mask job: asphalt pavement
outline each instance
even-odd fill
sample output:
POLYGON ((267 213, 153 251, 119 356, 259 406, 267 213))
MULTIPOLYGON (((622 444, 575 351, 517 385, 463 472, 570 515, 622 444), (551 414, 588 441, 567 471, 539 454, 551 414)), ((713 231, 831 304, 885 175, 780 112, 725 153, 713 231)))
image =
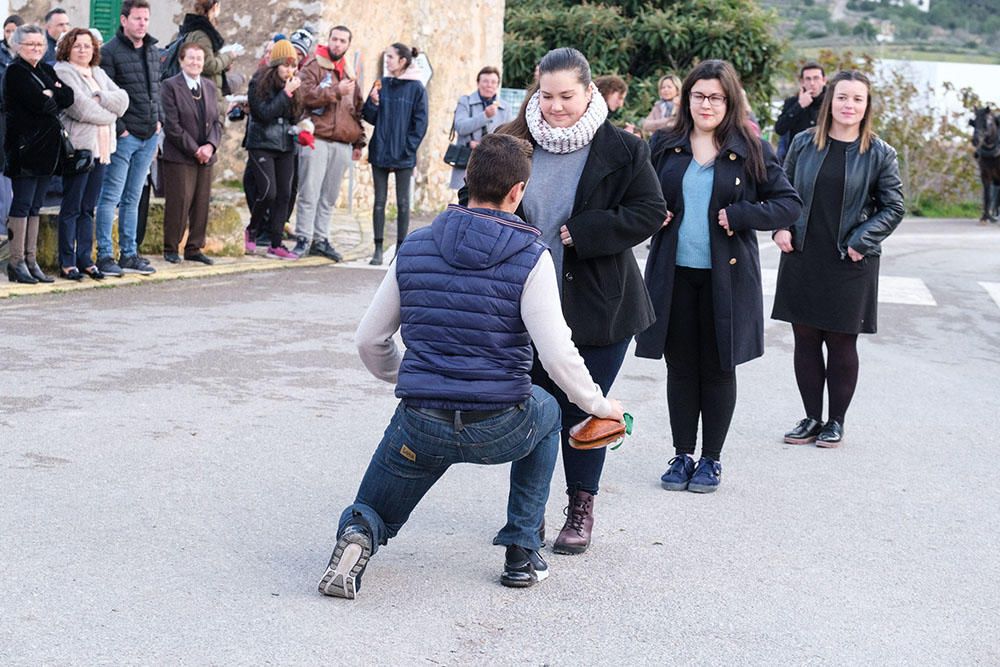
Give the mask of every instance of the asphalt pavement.
MULTIPOLYGON (((658 479, 671 455, 663 363, 629 356, 612 392, 636 418, 636 433, 609 457, 595 511, 594 545, 580 557, 546 554, 552 576, 534 588, 514 591, 498 585, 504 550, 489 543, 505 517, 507 467, 454 467, 428 495, 401 534, 373 558, 355 602, 321 596, 315 589, 334 543, 337 516, 352 497, 395 404, 391 386, 369 377, 355 354, 352 334, 383 273, 363 263, 327 264, 0 301, 4 361, 0 384, 0 664, 284 665, 339 664, 623 664, 994 665, 1000 663, 1000 470, 990 458, 1000 424, 1000 230, 963 221, 907 222, 885 245, 878 334, 860 340, 861 376, 839 450, 783 445, 780 435, 803 416, 792 372, 790 327, 768 320, 765 356, 738 368, 739 402, 723 456, 723 485, 712 496, 663 491, 658 479)), ((550 542, 563 519, 563 474, 558 463, 547 514, 550 542)), ((762 258, 766 286, 777 264, 777 250, 763 243, 762 258)))

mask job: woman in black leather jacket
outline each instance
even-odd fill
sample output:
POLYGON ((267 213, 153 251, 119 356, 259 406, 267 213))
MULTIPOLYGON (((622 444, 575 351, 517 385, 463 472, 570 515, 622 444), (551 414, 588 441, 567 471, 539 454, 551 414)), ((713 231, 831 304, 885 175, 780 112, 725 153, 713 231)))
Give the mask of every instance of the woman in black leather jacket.
POLYGON ((294 47, 288 40, 278 40, 272 49, 268 66, 258 70, 251 80, 248 92, 250 114, 246 140, 249 158, 247 165, 254 180, 256 196, 251 207, 251 219, 247 232, 251 241, 260 229, 267 229, 270 237, 270 247, 266 254, 269 258, 293 260, 299 257, 281 245, 284 223, 288 215, 296 159, 295 140, 292 131, 295 121, 301 114, 301 104, 297 91, 302 82, 297 75, 297 58, 294 47))
POLYGON ((845 415, 856 386, 859 364, 856 346, 858 333, 876 333, 879 260, 882 242, 898 225, 905 214, 896 151, 872 133, 871 83, 863 73, 851 71, 838 73, 829 83, 816 128, 799 134, 792 143, 785 161, 786 173, 804 201, 802 213, 791 228, 775 232, 774 241, 782 251, 772 318, 792 323, 795 344, 794 371, 807 416, 783 438, 790 444, 816 443, 820 447, 837 447, 842 440, 845 415), (826 424, 822 419, 824 383, 828 391, 829 409, 826 424), (823 347, 825 343, 828 356, 824 362, 823 347))

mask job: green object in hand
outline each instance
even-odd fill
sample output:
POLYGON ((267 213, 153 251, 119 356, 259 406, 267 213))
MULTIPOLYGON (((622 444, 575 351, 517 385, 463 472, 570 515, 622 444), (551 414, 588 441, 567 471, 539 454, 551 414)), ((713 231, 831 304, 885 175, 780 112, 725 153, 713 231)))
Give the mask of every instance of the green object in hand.
MULTIPOLYGON (((634 419, 632 415, 628 413, 624 413, 623 417, 626 428, 626 435, 632 435, 634 419)), ((624 436, 616 445, 610 448, 611 450, 615 450, 619 448, 624 442, 624 436)))

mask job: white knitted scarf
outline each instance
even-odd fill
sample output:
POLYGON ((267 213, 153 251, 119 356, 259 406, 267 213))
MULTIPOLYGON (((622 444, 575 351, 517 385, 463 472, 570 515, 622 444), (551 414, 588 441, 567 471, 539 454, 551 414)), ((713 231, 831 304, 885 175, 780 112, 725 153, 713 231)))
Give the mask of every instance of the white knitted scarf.
POLYGON ((593 139, 598 129, 607 118, 608 109, 603 96, 592 82, 589 88, 591 95, 591 100, 585 113, 574 125, 564 128, 550 126, 542 116, 539 102, 540 92, 536 92, 530 99, 526 108, 526 120, 530 133, 539 146, 546 151, 555 154, 567 154, 578 150, 588 145, 593 139))

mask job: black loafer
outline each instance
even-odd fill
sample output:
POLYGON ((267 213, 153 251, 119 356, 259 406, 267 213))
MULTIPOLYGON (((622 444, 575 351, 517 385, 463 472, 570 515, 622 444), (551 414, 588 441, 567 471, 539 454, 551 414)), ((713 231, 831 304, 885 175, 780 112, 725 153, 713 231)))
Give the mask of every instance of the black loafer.
POLYGON ((81 269, 80 270, 92 279, 97 281, 104 280, 106 276, 96 265, 92 265, 92 266, 81 269))
POLYGON ((60 277, 69 280, 75 281, 79 281, 83 279, 83 274, 75 267, 73 267, 68 270, 62 269, 61 268, 59 273, 60 277))
POLYGON ((784 434, 784 442, 790 444, 806 444, 814 442, 823 427, 821 422, 810 417, 806 417, 799 422, 795 428, 784 434))
POLYGON ((179 254, 175 253, 164 253, 163 258, 168 262, 174 264, 182 263, 182 259, 179 254))
POLYGON ((839 446, 843 438, 843 427, 841 423, 835 420, 829 420, 823 427, 817 436, 816 441, 816 446, 823 448, 835 448, 839 446))
POLYGON ((214 265, 214 260, 204 254, 199 252, 194 254, 186 255, 184 256, 185 261, 192 261, 201 263, 209 266, 214 265))

